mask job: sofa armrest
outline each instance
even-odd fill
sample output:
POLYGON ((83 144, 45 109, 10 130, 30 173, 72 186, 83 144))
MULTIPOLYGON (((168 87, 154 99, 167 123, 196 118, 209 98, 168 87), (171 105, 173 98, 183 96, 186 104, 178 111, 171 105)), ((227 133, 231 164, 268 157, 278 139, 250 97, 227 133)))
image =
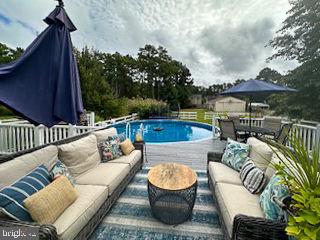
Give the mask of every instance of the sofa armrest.
POLYGON ((221 162, 222 157, 223 153, 224 152, 208 152, 207 155, 207 162, 209 165, 209 162, 221 162))
POLYGON ((42 225, 34 222, 27 222, 12 220, 4 219, 0 219, 0 227, 13 227, 30 228, 37 229, 37 230, 39 234, 39 239, 42 240, 58 240, 58 235, 56 229, 53 225, 47 224, 42 225))
POLYGON ((258 240, 262 239, 267 240, 287 240, 288 238, 285 232, 286 225, 285 222, 271 220, 263 218, 258 218, 239 214, 235 216, 233 224, 233 239, 242 240, 247 239, 254 240, 258 240))

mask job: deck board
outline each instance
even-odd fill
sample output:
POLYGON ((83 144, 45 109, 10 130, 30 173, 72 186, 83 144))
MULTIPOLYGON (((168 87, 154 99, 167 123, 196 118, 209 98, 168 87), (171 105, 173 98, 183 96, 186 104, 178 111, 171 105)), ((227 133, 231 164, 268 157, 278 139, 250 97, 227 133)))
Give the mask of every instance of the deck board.
POLYGON ((177 163, 184 164, 196 170, 206 170, 207 166, 207 151, 222 151, 225 145, 225 142, 221 142, 220 140, 210 139, 194 142, 183 142, 159 144, 146 144, 146 154, 148 162, 146 164, 147 167, 151 167, 158 164, 172 162, 177 163))

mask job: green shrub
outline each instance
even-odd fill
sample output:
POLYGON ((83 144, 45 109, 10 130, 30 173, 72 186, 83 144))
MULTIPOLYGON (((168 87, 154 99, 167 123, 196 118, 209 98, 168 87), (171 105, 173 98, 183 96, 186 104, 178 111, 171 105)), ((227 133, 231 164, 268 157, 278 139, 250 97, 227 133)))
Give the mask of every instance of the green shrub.
POLYGON ((128 109, 129 113, 138 113, 139 117, 142 119, 146 119, 150 117, 151 116, 156 116, 165 114, 167 111, 167 105, 165 102, 156 100, 155 99, 151 99, 133 98, 135 99, 130 99, 128 102, 128 109))
POLYGON ((14 113, 4 106, 0 105, 0 116, 14 116, 14 113))

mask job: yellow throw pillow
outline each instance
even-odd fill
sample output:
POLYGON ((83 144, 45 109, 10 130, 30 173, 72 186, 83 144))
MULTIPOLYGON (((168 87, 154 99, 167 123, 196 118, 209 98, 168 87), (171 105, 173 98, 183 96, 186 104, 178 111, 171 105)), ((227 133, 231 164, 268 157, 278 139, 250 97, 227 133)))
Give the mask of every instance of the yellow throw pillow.
POLYGON ((25 207, 27 208, 33 220, 41 224, 52 224, 64 211, 67 208, 77 199, 78 195, 76 190, 69 181, 67 177, 61 176, 55 180, 43 189, 27 198, 24 202, 25 207))
POLYGON ((134 152, 135 148, 130 139, 126 139, 126 140, 120 143, 120 145, 121 149, 124 154, 125 155, 129 155, 133 150, 134 152))

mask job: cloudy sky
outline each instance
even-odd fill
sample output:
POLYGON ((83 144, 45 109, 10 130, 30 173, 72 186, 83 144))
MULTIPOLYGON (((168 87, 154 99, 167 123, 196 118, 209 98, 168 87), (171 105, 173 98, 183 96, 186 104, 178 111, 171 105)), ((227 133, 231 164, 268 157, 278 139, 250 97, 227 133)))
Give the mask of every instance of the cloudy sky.
MULTIPOLYGON (((138 49, 146 44, 161 45, 168 49, 170 55, 187 65, 191 71, 196 84, 206 86, 215 83, 229 82, 239 78, 247 79, 255 77, 262 68, 268 66, 283 73, 295 67, 296 63, 279 60, 268 63, 264 60, 272 54, 272 49, 264 47, 273 36, 285 18, 290 7, 287 0, 147 0, 65 0, 66 10, 79 31, 72 33, 73 43, 78 49, 86 45, 108 52, 113 52, 117 51, 123 54, 135 55, 138 49)), ((12 47, 20 46, 24 48, 47 26, 41 21, 57 4, 52 0, 0 0, 0 41, 12 47)))

